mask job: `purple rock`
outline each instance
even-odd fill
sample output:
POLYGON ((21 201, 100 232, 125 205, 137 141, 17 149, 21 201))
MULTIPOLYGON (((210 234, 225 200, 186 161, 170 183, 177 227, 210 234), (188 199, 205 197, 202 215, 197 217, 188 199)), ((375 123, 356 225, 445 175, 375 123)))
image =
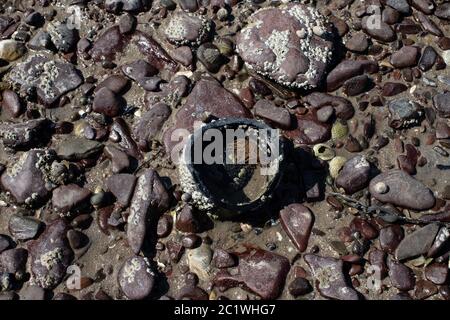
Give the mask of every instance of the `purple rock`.
POLYGON ((66 236, 67 229, 68 227, 65 221, 61 219, 57 219, 46 227, 45 231, 40 236, 37 240, 33 240, 29 246, 29 251, 31 259, 31 269, 32 277, 36 284, 45 289, 53 289, 61 282, 66 274, 66 270, 73 258, 73 253, 68 243, 66 236))
POLYGON ((163 103, 158 103, 154 105, 142 115, 134 129, 134 135, 139 145, 146 144, 157 138, 164 124, 171 114, 171 110, 169 106, 163 103))
POLYGON ((280 220, 283 228, 291 240, 298 249, 301 252, 305 251, 307 247, 312 227, 315 219, 313 214, 310 209, 300 204, 291 204, 280 211, 280 220))
POLYGON ((306 254, 304 258, 306 262, 311 269, 312 274, 316 281, 316 285, 321 295, 330 299, 347 300, 359 300, 359 294, 348 284, 343 271, 343 261, 329 257, 323 257, 312 254, 306 254))
POLYGON ((369 60, 344 60, 339 64, 328 74, 326 82, 327 82, 327 91, 334 91, 340 87, 347 80, 365 73, 370 73, 370 74, 378 72, 379 68, 377 62, 369 60))
POLYGON ((118 202, 121 206, 126 207, 129 205, 135 187, 136 181, 136 177, 131 174, 116 174, 109 177, 106 181, 106 186, 109 191, 115 196, 118 202))
POLYGON ((120 287, 122 291, 128 299, 135 300, 139 300, 143 299, 149 295, 152 291, 154 284, 154 275, 150 268, 149 264, 145 258, 139 256, 135 256, 126 260, 120 269, 118 275, 118 282, 120 287))
POLYGON ((438 223, 432 223, 425 226, 405 236, 398 246, 395 252, 395 256, 398 261, 419 256, 423 254, 426 254, 432 245, 440 228, 438 223))
POLYGON ((336 180, 336 185, 343 188, 347 194, 352 194, 364 188, 368 185, 369 181, 370 170, 371 166, 364 156, 358 155, 346 161, 336 180))
POLYGON ((414 288, 415 284, 415 278, 414 274, 410 268, 401 263, 396 262, 388 258, 389 276, 392 286, 402 291, 408 291, 414 288))
POLYGON ((257 102, 254 106, 254 112, 255 116, 260 117, 267 120, 276 127, 279 127, 285 129, 289 129, 291 126, 291 116, 289 112, 285 109, 281 107, 276 107, 274 103, 268 100, 262 99, 257 102))
POLYGON ((65 213, 78 209, 89 204, 89 199, 91 195, 91 191, 87 189, 82 188, 75 184, 70 184, 68 185, 60 186, 53 191, 52 202, 53 206, 58 212, 65 213))

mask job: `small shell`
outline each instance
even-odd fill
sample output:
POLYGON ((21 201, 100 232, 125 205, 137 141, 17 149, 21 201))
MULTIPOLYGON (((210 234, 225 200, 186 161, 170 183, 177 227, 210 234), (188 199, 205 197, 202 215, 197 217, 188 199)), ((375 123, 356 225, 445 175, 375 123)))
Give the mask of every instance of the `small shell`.
POLYGON ((374 191, 375 191, 379 194, 384 194, 388 192, 389 191, 389 187, 383 182, 377 182, 374 187, 374 191))
POLYGON ((330 175, 332 178, 336 178, 347 160, 347 159, 341 156, 336 156, 330 161, 329 165, 329 169, 330 175))
POLYGON ((325 144, 318 144, 313 147, 313 150, 316 157, 322 160, 327 161, 328 161, 334 158, 335 156, 335 154, 334 150, 327 145, 325 144))
POLYGON ((343 138, 346 136, 347 136, 349 130, 347 125, 339 121, 336 121, 333 126, 331 130, 332 139, 334 140, 338 140, 343 138))

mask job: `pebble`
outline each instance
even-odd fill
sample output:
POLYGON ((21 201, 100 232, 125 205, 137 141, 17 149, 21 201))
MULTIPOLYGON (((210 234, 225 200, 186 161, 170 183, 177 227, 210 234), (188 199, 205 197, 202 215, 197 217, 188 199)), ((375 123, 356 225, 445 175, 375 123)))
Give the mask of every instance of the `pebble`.
POLYGON ((19 123, 10 123, 6 122, 0 123, 0 138, 2 141, 4 146, 13 149, 28 149, 32 147, 36 147, 49 139, 49 128, 51 123, 46 119, 35 119, 19 123))
POLYGON ((313 276, 318 283, 317 287, 321 295, 327 298, 342 300, 359 300, 359 293, 348 284, 343 271, 343 261, 329 257, 323 257, 312 254, 306 254, 304 258, 311 270, 313 276))
POLYGON ((429 281, 424 280, 420 280, 418 281, 417 281, 414 293, 415 298, 420 300, 428 298, 438 293, 438 289, 436 285, 429 281))
POLYGON ((450 239, 450 233, 446 227, 442 227, 438 232, 436 236, 435 240, 433 244, 427 253, 428 258, 429 257, 434 257, 441 253, 445 248, 447 246, 448 242, 450 239))
POLYGON ((103 87, 97 91, 94 98, 93 105, 93 111, 103 114, 110 117, 114 117, 119 115, 123 107, 123 101, 112 91, 106 87, 103 87))
POLYGON ((164 238, 170 235, 171 232, 173 227, 173 219, 171 216, 167 215, 163 215, 159 218, 156 231, 158 237, 160 238, 164 238))
POLYGON ((217 73, 222 65, 224 61, 223 57, 218 48, 214 44, 210 43, 204 43, 198 47, 196 52, 197 58, 205 67, 209 71, 213 73, 217 73))
POLYGON ((220 269, 234 267, 236 264, 236 259, 231 254, 226 251, 222 249, 219 248, 215 250, 212 259, 212 265, 215 267, 220 269))
POLYGON ((191 48, 188 46, 181 46, 171 51, 171 55, 174 60, 182 64, 183 66, 188 67, 193 63, 193 54, 191 48))
POLYGON ((383 21, 378 21, 380 26, 376 28, 372 27, 373 21, 374 17, 369 17, 365 16, 367 17, 363 17, 361 24, 364 32, 376 40, 387 43, 395 41, 397 38, 396 34, 390 25, 383 21))
POLYGON ((411 8, 407 0, 387 0, 386 3, 389 6, 393 8, 402 14, 406 15, 410 14, 411 10, 411 8))
POLYGON ((433 98, 433 103, 434 107, 440 116, 444 118, 450 118, 450 92, 445 92, 447 93, 442 93, 436 94, 433 98))
POLYGON ((378 279, 383 280, 388 274, 388 269, 386 261, 387 254, 384 252, 376 248, 373 248, 369 253, 368 259, 370 263, 370 264, 374 269, 374 274, 378 279))
POLYGON ((380 244, 382 250, 390 254, 393 254, 401 241, 403 240, 404 236, 404 231, 402 227, 398 225, 392 225, 381 229, 380 232, 380 238, 379 236, 380 244))
POLYGON ((77 34, 74 28, 72 28, 66 24, 57 22, 58 23, 50 23, 47 28, 47 31, 49 34, 53 43, 58 51, 65 53, 71 52, 75 47, 78 40, 77 34))
POLYGON ((404 46, 399 50, 393 53, 390 59, 391 64, 396 68, 403 68, 416 66, 418 62, 420 55, 420 48, 413 46, 404 46))
POLYGON ((415 283, 416 285, 416 280, 414 274, 410 268, 401 263, 388 259, 389 276, 392 286, 402 291, 408 291, 414 289, 415 283))
POLYGON ((13 91, 11 90, 4 90, 2 93, 2 100, 1 104, 2 106, 2 110, 8 117, 12 118, 16 118, 20 116, 24 111, 24 109, 18 95, 13 91))
POLYGON ((167 152, 170 153, 172 149, 176 144, 172 138, 173 131, 177 129, 185 129, 192 133, 193 127, 195 121, 200 121, 203 114, 207 113, 216 118, 230 117, 245 118, 250 117, 249 112, 234 95, 222 87, 218 82, 210 78, 198 80, 195 85, 183 104, 174 117, 174 123, 164 134, 164 144, 167 152))
POLYGON ((40 221, 32 217, 25 217, 18 214, 15 214, 10 217, 8 224, 8 228, 10 233, 15 240, 26 240, 33 239, 38 233, 42 224, 40 221))
POLYGON ((291 116, 289 112, 285 109, 281 107, 276 107, 274 103, 270 101, 265 99, 260 99, 262 100, 258 100, 254 106, 254 112, 256 116, 263 118, 267 120, 272 124, 277 127, 285 129, 289 129, 291 126, 291 116))
POLYGON ((298 277, 289 283, 288 288, 290 294, 295 297, 302 296, 307 294, 313 291, 313 289, 311 285, 308 280, 304 278, 298 277))
POLYGON ((30 40, 28 43, 28 47, 33 50, 39 51, 40 50, 48 50, 52 48, 53 44, 50 37, 49 33, 42 30, 39 30, 30 40))
POLYGON ((399 261, 416 257, 422 255, 426 254, 432 245, 440 228, 438 223, 431 223, 405 236, 398 246, 395 252, 395 256, 399 261))
POLYGON ((17 281, 22 279, 25 274, 28 257, 28 251, 23 248, 15 248, 4 251, 0 254, 0 273, 8 273, 13 274, 17 281))
POLYGON ((364 188, 368 185, 370 176, 369 177, 371 165, 363 155, 358 155, 345 162, 343 167, 336 179, 336 185, 344 189, 347 194, 352 194, 364 188))
POLYGON ((89 199, 91 196, 91 191, 87 189, 80 187, 75 184, 70 184, 68 185, 60 186, 53 191, 52 202, 53 208, 62 213, 67 213, 79 209, 89 203, 89 199))
POLYGON ((398 129, 412 127, 412 126, 419 125, 423 117, 423 108, 417 103, 413 101, 406 98, 401 98, 399 99, 395 99, 390 101, 388 106, 390 114, 389 124, 391 128, 398 129))
POLYGON ((434 13, 437 17, 442 18, 440 19, 450 20, 450 3, 443 3, 439 5, 438 5, 434 13))
POLYGON ((307 248, 308 242, 315 219, 313 214, 310 209, 300 204, 296 203, 297 204, 291 204, 280 211, 280 218, 281 224, 284 230, 294 244, 300 252, 304 252, 307 248))
POLYGON ((136 27, 137 23, 137 19, 133 15, 126 13, 121 16, 120 16, 118 25, 119 27, 120 32, 123 34, 128 34, 132 32, 133 32, 136 27))
POLYGON ((6 235, 0 234, 0 254, 7 249, 10 248, 12 240, 11 242, 10 238, 6 235))
POLYGON ((232 287, 242 284, 244 289, 253 292, 265 300, 275 299, 280 295, 283 289, 290 266, 288 259, 275 253, 257 248, 248 247, 247 250, 239 255, 239 262, 236 273, 231 274, 225 270, 219 271, 214 278, 214 285, 225 288, 232 287))
POLYGON ((381 202, 394 204, 394 205, 414 210, 426 210, 432 208, 435 203, 435 198, 431 190, 426 187, 422 183, 403 171, 397 170, 392 170, 380 174, 370 181, 369 188, 371 195, 381 202), (385 183, 388 187, 388 192, 384 193, 378 193, 375 189, 375 185, 380 182, 385 183))
POLYGON ((335 67, 328 75, 326 80, 327 86, 327 91, 334 91, 344 84, 348 80, 357 76, 362 75, 367 73, 372 74, 378 72, 379 70, 378 64, 374 61, 368 60, 361 60, 357 61, 353 60, 344 60, 335 67))
POLYGON ((28 246, 31 260, 31 274, 36 284, 45 289, 53 289, 61 282, 66 275, 66 270, 73 258, 73 253, 69 246, 66 236, 68 225, 63 219, 57 219, 46 227, 45 231, 40 236, 37 240, 33 240, 28 246))
POLYGON ((437 285, 441 285, 445 284, 448 278, 448 275, 449 269, 448 265, 439 263, 434 263, 432 264, 427 266, 426 265, 424 274, 426 279, 437 285))
POLYGON ((351 51, 353 52, 362 53, 366 51, 368 49, 369 45, 368 39, 366 35, 362 33, 358 33, 354 35, 345 43, 346 48, 351 51))
POLYGON ((383 96, 388 97, 394 96, 399 94, 407 90, 408 88, 405 84, 396 82, 385 82, 382 87, 382 88, 381 92, 383 96))
POLYGON ((359 217, 355 217, 351 222, 350 224, 350 228, 352 232, 359 232, 364 240, 372 240, 377 238, 379 234, 378 230, 367 220, 359 217))
POLYGON ((122 291, 129 300, 140 300, 149 296, 153 289, 155 280, 154 279, 154 274, 145 258, 138 256, 134 256, 127 259, 120 268, 118 275, 118 283, 122 291))
POLYGON ((430 46, 426 46, 424 50, 422 55, 419 61, 419 67, 423 72, 430 70, 434 65, 437 59, 437 54, 434 48, 430 46))

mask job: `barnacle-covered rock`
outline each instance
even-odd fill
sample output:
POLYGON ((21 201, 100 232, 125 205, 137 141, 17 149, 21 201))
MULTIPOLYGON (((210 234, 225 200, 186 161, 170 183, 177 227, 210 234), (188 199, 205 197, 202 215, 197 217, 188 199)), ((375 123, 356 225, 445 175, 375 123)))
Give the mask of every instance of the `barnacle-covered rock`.
POLYGON ((324 76, 332 55, 332 29, 323 16, 313 8, 297 3, 292 3, 279 6, 260 9, 249 18, 249 24, 237 35, 237 50, 248 68, 285 86, 297 88, 312 88, 317 87, 324 76))
POLYGON ((31 272, 34 282, 45 289, 52 289, 58 285, 63 279, 66 274, 66 270, 73 258, 73 253, 69 246, 66 234, 68 227, 66 222, 62 219, 57 219, 49 225, 37 240, 31 242, 29 246, 29 251, 31 259, 31 272))
POLYGON ((177 45, 200 45, 202 41, 206 38, 210 30, 210 22, 202 16, 197 14, 180 11, 172 15, 162 27, 164 31, 164 34, 168 41, 177 45))
POLYGON ((9 191, 19 204, 32 204, 48 197, 53 185, 49 178, 51 169, 51 164, 55 158, 55 153, 50 150, 44 150, 34 149, 24 153, 23 153, 17 162, 6 170, 1 177, 1 182, 5 190, 9 191))
POLYGON ((0 138, 4 146, 9 148, 16 149, 22 149, 26 148, 33 147, 47 141, 48 137, 50 121, 46 119, 34 119, 36 120, 31 120, 21 123, 0 123, 0 138))
POLYGON ((72 64, 58 60, 52 59, 40 54, 37 54, 29 57, 26 61, 15 66, 11 71, 9 75, 9 79, 12 83, 20 85, 26 88, 32 87, 36 89, 39 100, 45 105, 49 106, 56 102, 62 95, 78 87, 83 81, 81 74, 72 64))

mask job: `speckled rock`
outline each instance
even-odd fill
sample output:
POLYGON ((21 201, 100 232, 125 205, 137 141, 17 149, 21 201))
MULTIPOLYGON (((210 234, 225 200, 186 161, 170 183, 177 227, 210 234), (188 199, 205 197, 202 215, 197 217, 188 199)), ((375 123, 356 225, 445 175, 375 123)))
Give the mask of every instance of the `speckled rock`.
POLYGON ((141 300, 148 296, 152 291, 154 284, 154 275, 150 268, 149 264, 144 257, 135 256, 126 260, 121 267, 118 274, 118 283, 122 291, 128 299, 135 300, 141 300))
POLYGON ((197 14, 180 11, 170 16, 162 26, 162 29, 167 40, 172 43, 178 45, 199 45, 206 39, 211 28, 210 23, 205 17, 197 14))
POLYGON ((57 219, 46 227, 45 231, 40 236, 37 240, 32 241, 29 246, 29 250, 31 261, 31 269, 32 279, 40 286, 45 289, 52 289, 58 285, 63 279, 66 274, 66 270, 73 258, 73 253, 68 243, 66 236, 66 232, 68 227, 66 222, 61 219, 57 219))
POLYGON ((32 217, 23 216, 18 214, 13 214, 10 218, 8 222, 8 230, 12 237, 16 240, 28 240, 33 238, 37 235, 42 224, 39 220, 32 217))
POLYGON ((248 68, 283 85, 298 88, 312 88, 317 87, 323 78, 332 55, 332 42, 328 40, 333 36, 329 25, 325 19, 314 9, 298 3, 293 3, 270 8, 260 9, 249 18, 247 26, 241 30, 237 37, 237 50, 248 68))
POLYGON ((311 269, 312 274, 316 282, 317 288, 322 296, 333 299, 346 300, 358 300, 359 296, 358 292, 348 285, 343 270, 343 261, 329 257, 323 257, 312 254, 305 254, 304 259, 311 269))
POLYGON ((51 38, 52 43, 54 44, 57 50, 66 53, 71 52, 75 47, 78 40, 78 35, 76 29, 71 27, 64 23, 57 22, 53 23, 53 22, 48 25, 47 30, 51 38))
POLYGON ((145 239, 147 227, 147 219, 157 219, 159 214, 163 212, 169 208, 170 200, 169 196, 157 172, 151 169, 147 169, 137 180, 135 190, 131 202, 130 213, 127 222, 127 239, 132 251, 137 254, 140 250, 145 239))
POLYGON ((8 76, 11 82, 26 87, 31 87, 36 88, 37 94, 40 101, 47 106, 54 104, 60 97, 66 93, 75 89, 83 82, 83 78, 78 70, 71 64, 56 59, 52 59, 40 54, 36 54, 31 56, 25 61, 14 66, 8 76))
POLYGON ((300 204, 291 204, 280 211, 280 220, 283 228, 291 240, 300 252, 302 252, 306 250, 312 227, 315 219, 313 214, 310 209, 300 204))
POLYGON ((435 203, 435 198, 431 190, 426 187, 422 183, 403 171, 397 170, 392 170, 381 174, 380 174, 370 181, 369 189, 372 196, 378 200, 386 203, 390 203, 398 206, 415 210, 426 210, 432 208, 435 203), (388 188, 384 188, 385 185, 388 188))
POLYGON ((2 59, 11 62, 16 60, 22 56, 23 56, 26 51, 26 49, 23 43, 10 39, 6 39, 8 40, 1 40, 0 43, 0 59, 2 59))
POLYGON ((412 127, 412 126, 419 125, 422 119, 424 114, 423 109, 419 104, 414 101, 410 100, 406 98, 401 98, 390 101, 388 106, 390 114, 389 124, 392 128, 397 129, 412 127))

